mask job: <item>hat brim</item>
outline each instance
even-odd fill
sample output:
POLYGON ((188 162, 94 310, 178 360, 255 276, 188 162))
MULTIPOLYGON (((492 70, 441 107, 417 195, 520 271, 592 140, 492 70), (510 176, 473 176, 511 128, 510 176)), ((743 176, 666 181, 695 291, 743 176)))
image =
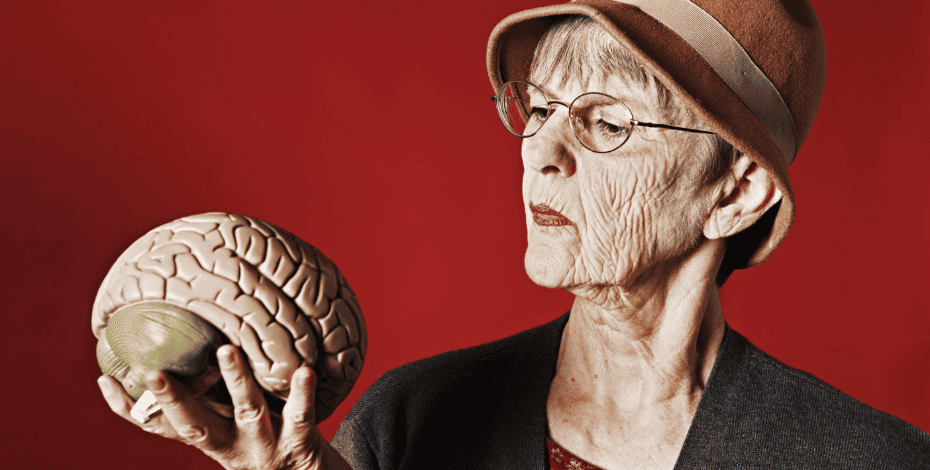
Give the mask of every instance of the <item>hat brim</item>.
POLYGON ((614 38, 649 72, 653 75, 713 131, 771 174, 782 197, 770 231, 747 261, 745 267, 754 266, 767 259, 787 235, 794 215, 794 198, 789 182, 786 162, 782 153, 758 119, 703 58, 683 39, 664 25, 634 6, 613 1, 582 0, 573 3, 530 9, 510 15, 497 25, 490 36, 487 53, 488 74, 495 91, 507 80, 526 79, 537 44, 550 25, 564 15, 583 15, 591 18, 614 38))

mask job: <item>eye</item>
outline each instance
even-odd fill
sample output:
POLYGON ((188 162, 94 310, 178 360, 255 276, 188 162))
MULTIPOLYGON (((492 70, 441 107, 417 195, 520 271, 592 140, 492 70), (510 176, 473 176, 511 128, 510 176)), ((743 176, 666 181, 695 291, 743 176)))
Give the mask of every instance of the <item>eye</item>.
POLYGON ((550 111, 548 106, 533 106, 530 110, 529 114, 531 119, 543 120, 547 119, 550 111))
POLYGON ((621 139, 626 138, 630 130, 629 126, 619 123, 615 124, 602 118, 596 120, 595 125, 600 135, 605 138, 612 139, 621 139))

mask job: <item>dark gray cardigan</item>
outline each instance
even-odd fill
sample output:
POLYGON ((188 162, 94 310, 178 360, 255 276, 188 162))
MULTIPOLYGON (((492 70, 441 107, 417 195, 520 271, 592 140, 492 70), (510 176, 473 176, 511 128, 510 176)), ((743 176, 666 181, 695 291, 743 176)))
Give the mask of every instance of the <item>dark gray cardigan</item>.
MULTIPOLYGON (((355 469, 548 469, 545 439, 547 390, 554 375, 561 334, 568 318, 567 314, 550 323, 498 341, 467 349, 449 352, 389 371, 367 390, 340 427, 332 443, 355 469)), ((718 356, 675 468, 679 469, 792 468, 881 469, 930 469, 930 435, 897 418, 860 403, 805 372, 790 368, 764 353, 728 326, 718 356)))

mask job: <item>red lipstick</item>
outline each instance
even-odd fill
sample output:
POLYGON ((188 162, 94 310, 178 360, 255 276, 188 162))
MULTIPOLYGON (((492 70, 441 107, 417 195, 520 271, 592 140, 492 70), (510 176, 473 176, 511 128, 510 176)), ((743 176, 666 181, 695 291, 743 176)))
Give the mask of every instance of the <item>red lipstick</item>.
POLYGON ((557 211, 544 204, 533 204, 531 203, 529 207, 533 215, 534 223, 541 226, 558 226, 573 225, 572 222, 557 211))

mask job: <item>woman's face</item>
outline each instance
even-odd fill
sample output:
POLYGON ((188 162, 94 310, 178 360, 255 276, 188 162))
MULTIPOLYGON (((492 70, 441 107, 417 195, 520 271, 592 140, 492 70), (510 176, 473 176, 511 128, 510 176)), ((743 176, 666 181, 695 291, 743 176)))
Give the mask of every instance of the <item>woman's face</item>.
MULTIPOLYGON (((635 128, 629 140, 617 150, 604 154, 588 151, 575 137, 567 121, 568 109, 557 105, 552 114, 535 136, 524 139, 522 149, 524 168, 523 193, 528 231, 528 247, 525 258, 525 268, 533 281, 544 286, 565 288, 580 296, 595 298, 616 287, 625 291, 643 282, 683 254, 699 239, 705 219, 710 209, 706 190, 698 182, 702 161, 687 155, 689 132, 635 128)), ((539 84, 550 100, 570 103, 579 95, 588 92, 599 92, 615 97, 628 106, 636 120, 669 124, 655 105, 651 94, 635 85, 629 86, 618 78, 611 78, 601 83, 590 83, 584 88, 572 80, 560 87, 555 80, 539 84)))

